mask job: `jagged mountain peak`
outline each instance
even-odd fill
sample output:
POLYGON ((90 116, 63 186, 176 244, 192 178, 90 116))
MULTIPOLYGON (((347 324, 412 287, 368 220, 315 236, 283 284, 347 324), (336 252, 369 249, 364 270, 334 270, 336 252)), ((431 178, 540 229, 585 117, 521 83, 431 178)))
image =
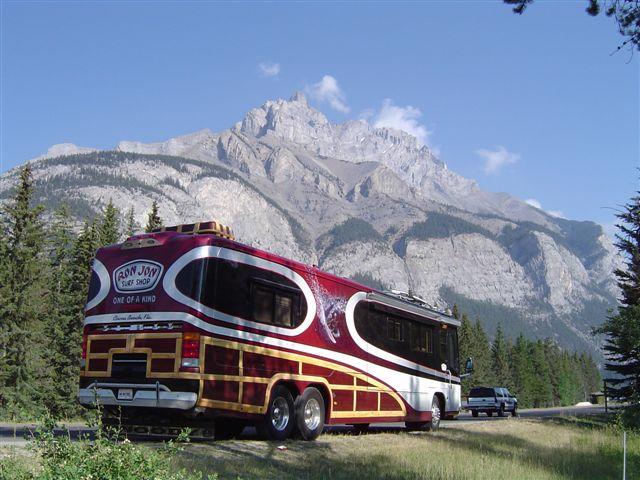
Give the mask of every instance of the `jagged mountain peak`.
POLYGON ((298 102, 306 104, 308 104, 306 96, 302 91, 297 91, 288 99, 292 102, 298 102))
MULTIPOLYGON (((232 129, 217 133, 206 129, 160 142, 150 143, 124 141, 115 146, 118 151, 148 154, 174 155, 206 161, 221 161, 244 172, 261 177, 277 178, 267 175, 265 163, 270 154, 269 148, 286 148, 295 151, 305 150, 307 157, 316 158, 311 162, 321 166, 325 161, 318 157, 332 158, 351 163, 379 163, 393 172, 418 196, 425 201, 432 201, 477 213, 492 214, 551 226, 548 216, 518 199, 482 191, 474 180, 468 179, 452 171, 424 145, 419 145, 415 137, 404 131, 388 127, 376 127, 362 119, 332 124, 324 114, 310 105, 302 92, 296 92, 288 99, 267 100, 262 106, 251 109, 232 129)), ((44 158, 66 154, 94 151, 72 145, 63 144, 53 147, 44 158)), ((269 167, 273 170, 278 159, 271 158, 269 167)), ((351 184, 358 180, 342 178, 343 182, 351 184)))
POLYGON ((305 96, 301 92, 297 92, 288 100, 283 99, 269 100, 260 107, 252 109, 246 114, 239 129, 242 133, 256 137, 270 136, 301 145, 308 145, 311 139, 317 138, 323 141, 330 141, 332 134, 332 126, 326 116, 319 111, 309 106, 305 96))

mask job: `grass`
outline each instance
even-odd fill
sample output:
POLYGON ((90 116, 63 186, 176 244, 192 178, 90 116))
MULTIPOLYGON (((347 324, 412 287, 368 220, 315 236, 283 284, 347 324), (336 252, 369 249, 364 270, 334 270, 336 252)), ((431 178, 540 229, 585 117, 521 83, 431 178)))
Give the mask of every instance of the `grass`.
MULTIPOLYGON (((604 425, 600 419, 559 418, 545 421, 517 420, 485 422, 447 422, 438 433, 416 432, 411 433, 390 429, 358 436, 346 433, 322 435, 316 442, 284 442, 288 450, 280 451, 277 443, 249 440, 240 440, 190 445, 174 457, 174 468, 194 469, 205 472, 216 472, 220 478, 301 479, 473 479, 498 478, 525 479, 594 479, 621 478, 622 466, 621 431, 604 425)), ((628 435, 627 478, 640 478, 640 434, 628 435)))
MULTIPOLYGON (((527 479, 620 479, 622 471, 622 453, 621 430, 608 424, 611 419, 603 415, 583 417, 558 417, 541 420, 509 419, 503 421, 445 422, 443 428, 436 433, 408 432, 398 428, 377 429, 364 435, 354 435, 347 428, 340 433, 325 433, 315 442, 289 441, 276 443, 250 439, 188 444, 182 450, 172 452, 169 458, 171 471, 205 472, 211 478, 232 479, 369 479, 479 479, 494 478, 527 479), (284 444, 287 450, 277 449, 284 444)), ((640 478, 640 434, 634 432, 627 437, 627 478, 640 478)), ((19 465, 32 465, 38 462, 27 449, 3 448, 0 444, 0 460, 5 457, 5 467, 15 462, 19 465)), ((151 453, 161 447, 152 443, 140 443, 140 448, 151 453)), ((3 477, 0 467, 0 479, 17 477, 3 477)))

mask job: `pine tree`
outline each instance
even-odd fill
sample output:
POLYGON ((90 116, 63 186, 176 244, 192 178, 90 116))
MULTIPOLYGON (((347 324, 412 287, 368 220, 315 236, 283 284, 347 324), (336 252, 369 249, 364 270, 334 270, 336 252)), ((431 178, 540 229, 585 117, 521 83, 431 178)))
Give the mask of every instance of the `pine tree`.
POLYGON ((155 229, 160 228, 164 225, 159 215, 159 210, 157 202, 154 200, 152 204, 151 210, 148 215, 147 225, 145 227, 145 232, 149 233, 155 229))
POLYGON ((112 200, 110 199, 104 212, 102 218, 99 228, 99 240, 101 245, 105 246, 118 243, 120 236, 119 230, 120 218, 120 212, 113 204, 112 200))
POLYGON ((51 371, 52 382, 43 382, 48 387, 43 401, 50 413, 56 417, 67 416, 77 412, 75 397, 77 383, 82 327, 78 320, 78 299, 73 282, 74 263, 73 252, 75 237, 72 233, 70 216, 67 206, 63 204, 56 212, 53 224, 49 236, 50 253, 49 258, 50 265, 49 298, 48 314, 45 329, 48 339, 45 356, 51 371))
POLYGON ((563 406, 576 404, 577 402, 589 400, 588 394, 583 393, 583 371, 580 367, 580 361, 576 362, 577 356, 575 353, 573 355, 566 351, 562 351, 557 357, 551 365, 557 365, 557 369, 559 374, 559 392, 557 404, 563 406))
POLYGON ((0 386, 0 404, 10 416, 18 415, 25 407, 34 405, 38 392, 37 373, 43 365, 41 356, 42 332, 41 320, 48 314, 45 307, 47 267, 44 257, 44 235, 41 220, 42 206, 33 204, 34 189, 30 165, 26 165, 20 173, 19 182, 15 195, 4 207, 2 227, 4 231, 4 259, 0 281, 0 335, 5 346, 2 382, 0 386))
POLYGON ((0 212, 0 408, 3 405, 2 388, 5 384, 8 370, 6 362, 7 360, 7 348, 8 322, 4 316, 4 312, 2 308, 6 301, 4 297, 7 292, 2 287, 5 283, 8 276, 9 263, 8 248, 8 243, 6 226, 2 218, 2 212, 0 212))
POLYGON ((470 322, 466 314, 462 312, 461 319, 461 325, 458 331, 459 351, 459 355, 463 362, 469 357, 473 358, 474 368, 473 375, 467 377, 462 380, 462 395, 466 396, 471 388, 478 386, 492 386, 495 382, 491 367, 491 354, 489 342, 479 319, 474 323, 470 322))
POLYGON ((73 245, 72 252, 73 264, 71 281, 72 289, 75 295, 75 299, 73 303, 75 305, 76 313, 82 316, 87 294, 91 272, 91 263, 100 244, 99 224, 99 220, 95 219, 90 223, 86 220, 80 233, 75 240, 73 245))
POLYGON ((595 332, 607 335, 604 348, 607 358, 606 369, 615 374, 614 378, 607 379, 613 394, 630 405, 626 414, 627 419, 634 419, 637 425, 640 425, 640 191, 638 196, 634 197, 617 216, 622 222, 616 226, 621 232, 616 235, 616 245, 625 260, 626 269, 616 269, 615 273, 622 295, 616 314, 611 315, 595 332))
POLYGON ((126 220, 125 235, 128 237, 135 235, 137 229, 137 225, 135 221, 134 210, 133 206, 131 206, 127 213, 126 220))
POLYGON ((511 373, 513 381, 514 391, 518 399, 518 403, 520 407, 528 407, 533 406, 533 402, 532 387, 534 374, 532 364, 531 353, 529 343, 521 333, 517 338, 515 343, 510 352, 510 359, 511 373))
POLYGON ((474 356, 474 373, 473 386, 494 386, 495 380, 492 370, 491 350, 489 341, 479 318, 477 318, 473 328, 473 337, 472 348, 474 356))
POLYGON ((529 392, 533 406, 537 408, 551 406, 553 399, 553 395, 551 379, 551 369, 546 354, 544 343, 539 340, 530 345, 530 354, 532 374, 529 392))
MULTIPOLYGON (((461 325, 458 330, 459 354, 460 359, 464 362, 469 357, 473 358, 474 362, 474 370, 475 368, 475 361, 472 343, 473 335, 473 326, 469 320, 467 315, 463 313, 461 316, 461 325)), ((463 396, 467 395, 473 384, 475 374, 462 379, 461 386, 463 396)))
POLYGON ((587 401, 592 393, 599 391, 602 387, 602 378, 597 365, 589 354, 583 352, 579 357, 576 353, 574 362, 575 368, 581 372, 580 379, 580 401, 587 401))
POLYGON ((497 385, 509 388, 513 387, 509 362, 509 345, 504 336, 501 325, 498 324, 495 337, 491 347, 491 367, 497 385))

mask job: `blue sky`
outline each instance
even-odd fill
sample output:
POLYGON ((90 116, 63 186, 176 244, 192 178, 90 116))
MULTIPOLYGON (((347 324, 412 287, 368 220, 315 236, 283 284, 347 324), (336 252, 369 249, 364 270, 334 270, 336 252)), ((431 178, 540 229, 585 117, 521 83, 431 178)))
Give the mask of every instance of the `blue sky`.
POLYGON ((611 18, 592 18, 584 12, 587 1, 550 2, 538 0, 520 17, 500 1, 429 1, 421 3, 324 3, 86 2, 14 2, 2 0, 0 173, 43 153, 53 144, 67 142, 98 148, 111 148, 120 140, 156 141, 206 128, 219 132, 242 118, 245 112, 271 98, 290 96, 296 90, 308 90, 311 103, 336 122, 366 116, 372 122, 401 126, 421 136, 453 170, 478 181, 482 188, 538 201, 544 209, 575 219, 592 219, 609 227, 614 222, 613 211, 638 189, 640 111, 638 54, 610 54, 622 40, 611 18))

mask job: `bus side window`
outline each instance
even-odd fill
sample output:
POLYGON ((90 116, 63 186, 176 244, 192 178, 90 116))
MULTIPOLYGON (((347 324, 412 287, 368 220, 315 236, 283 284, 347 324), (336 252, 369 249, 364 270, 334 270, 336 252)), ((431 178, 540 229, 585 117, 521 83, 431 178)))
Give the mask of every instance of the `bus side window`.
POLYGON ((440 327, 439 332, 439 361, 446 364, 449 369, 449 359, 447 353, 447 330, 440 327))
POLYGON ((286 295, 282 295, 276 292, 274 295, 274 323, 278 325, 290 327, 293 326, 293 304, 294 304, 292 296, 286 295))
POLYGON ((387 336, 389 340, 396 342, 403 342, 403 324, 402 326, 403 321, 401 319, 392 317, 387 317, 387 336))
POLYGON ((447 364, 449 368, 454 375, 458 375, 460 370, 459 368, 458 345, 457 334, 457 330, 454 328, 450 328, 446 331, 447 333, 447 364))
POLYGON ((286 327, 294 327, 301 321, 300 314, 300 295, 289 291, 285 291, 256 282, 253 282, 251 290, 251 299, 253 320, 262 323, 286 327))
POLYGON ((255 285, 252 292, 252 309, 254 321, 262 323, 271 323, 273 306, 273 294, 268 289, 255 285))
POLYGON ((410 338, 412 351, 429 354, 433 354, 433 334, 434 328, 411 320, 410 324, 411 332, 411 336, 410 338))

